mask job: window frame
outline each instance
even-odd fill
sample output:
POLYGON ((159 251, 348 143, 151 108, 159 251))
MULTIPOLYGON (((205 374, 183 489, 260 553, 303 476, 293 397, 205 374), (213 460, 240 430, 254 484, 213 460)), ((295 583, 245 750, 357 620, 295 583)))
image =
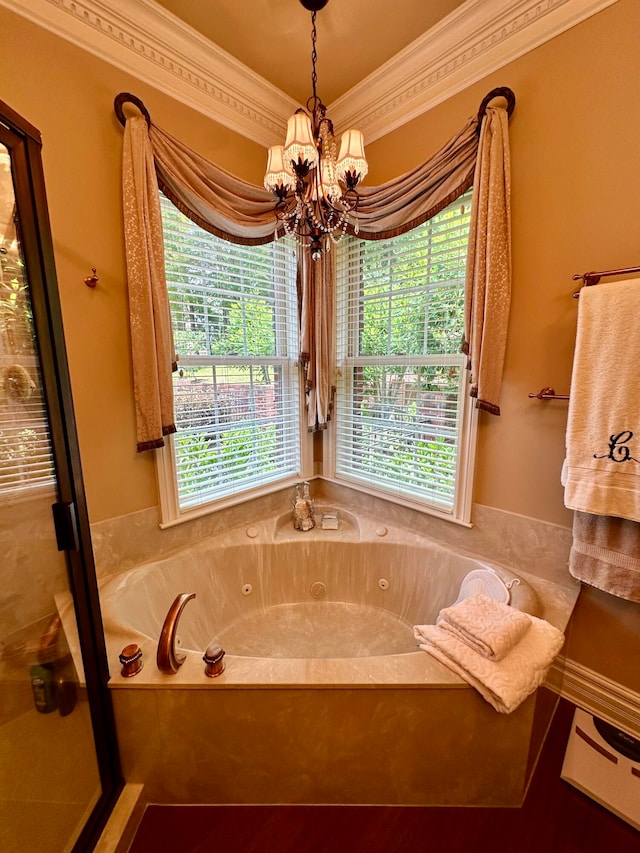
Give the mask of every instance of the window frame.
MULTIPOLYGON (((179 367, 203 365, 222 368, 235 365, 258 366, 266 364, 281 365, 284 371, 296 371, 294 395, 297 389, 297 422, 293 425, 299 440, 297 446, 298 469, 294 474, 281 476, 263 484, 241 487, 226 494, 189 506, 180 506, 176 449, 177 434, 165 436, 165 445, 155 451, 161 514, 160 528, 167 528, 292 486, 312 474, 312 444, 306 434, 306 419, 304 401, 302 371, 297 353, 287 355, 287 348, 281 337, 276 334, 275 354, 266 356, 224 355, 180 355, 179 367)), ((289 292, 292 277, 275 275, 274 280, 274 298, 276 305, 287 305, 286 335, 294 325, 297 340, 297 297, 295 291, 289 292)), ((282 242, 278 241, 277 251, 282 251, 282 242)), ((251 246, 242 246, 243 250, 251 250, 251 246)))
MULTIPOLYGON (((356 323, 347 320, 342 331, 342 341, 338 340, 341 334, 340 323, 336 323, 335 341, 336 351, 337 379, 336 420, 332 423, 324 441, 325 470, 329 479, 355 490, 464 526, 470 526, 477 434, 478 413, 469 392, 466 358, 461 353, 436 355, 383 357, 351 356, 353 346, 349 346, 347 338, 356 327, 356 323), (454 498, 451 510, 441 509, 419 497, 414 497, 369 481, 364 477, 338 470, 337 449, 341 427, 338 405, 338 394, 342 393, 346 399, 350 399, 353 412, 353 394, 343 384, 350 383, 353 365, 364 365, 368 363, 385 366, 417 364, 421 365, 450 363, 460 365, 458 392, 457 456, 454 483, 454 498)), ((338 246, 338 252, 334 308, 336 319, 341 301, 340 264, 345 262, 345 252, 342 246, 338 246)), ((347 275, 349 280, 345 287, 353 286, 355 278, 347 275)), ((451 204, 466 203, 466 195, 451 204)), ((350 303, 354 308, 359 302, 355 300, 350 303)))
MULTIPOLYGON (((313 434, 308 432, 302 367, 296 359, 298 374, 298 425, 300 470, 295 475, 281 478, 257 487, 250 487, 190 508, 180 509, 179 502, 175 447, 176 436, 166 436, 164 447, 155 451, 161 514, 160 528, 166 528, 291 487, 303 480, 318 476, 357 491, 461 525, 470 526, 477 434, 478 413, 468 392, 468 380, 464 356, 457 353, 438 355, 435 359, 439 365, 448 359, 460 366, 458 399, 457 454, 453 506, 451 510, 441 509, 420 499, 367 482, 360 482, 336 470, 336 444, 341 424, 331 419, 322 434, 323 462, 318 471, 313 460, 313 434)), ((337 318, 338 286, 338 280, 334 291, 334 314, 337 318)), ((338 359, 338 322, 333 343, 338 359)), ((415 363, 414 355, 398 359, 415 363)), ((341 248, 339 244, 331 250, 340 253, 341 248)), ((223 356, 218 358, 220 364, 225 363, 223 356)), ((465 196, 453 203, 464 202, 465 196)), ((280 301, 288 296, 276 296, 280 301)), ((341 366, 337 360, 338 374, 341 366)))

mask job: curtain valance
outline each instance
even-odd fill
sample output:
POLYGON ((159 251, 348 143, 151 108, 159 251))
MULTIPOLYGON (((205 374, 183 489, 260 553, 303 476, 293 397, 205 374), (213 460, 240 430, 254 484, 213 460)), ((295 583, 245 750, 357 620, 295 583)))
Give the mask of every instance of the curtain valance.
MULTIPOLYGON (((165 276, 158 194, 161 189, 184 214, 209 232, 229 241, 250 245, 271 242, 276 236, 277 223, 272 194, 221 169, 151 122, 143 102, 126 92, 116 98, 114 110, 125 127, 123 180, 126 254, 130 301, 138 450, 162 446, 163 436, 173 431, 171 370, 175 363, 165 276), (123 104, 133 103, 141 112, 125 118, 123 104)), ((474 194, 470 240, 465 323, 465 350, 470 356, 471 390, 479 407, 498 415, 498 400, 508 320, 510 284, 510 189, 507 117, 516 102, 510 89, 496 89, 484 99, 479 116, 469 119, 459 133, 419 167, 378 187, 359 187, 358 236, 365 239, 384 239, 406 232, 429 219, 474 185, 484 189, 474 194), (486 106, 497 95, 507 96, 508 108, 486 106)), ((333 258, 326 256, 318 263, 305 258, 300 266, 301 362, 304 366, 310 429, 324 428, 331 412, 334 378, 331 342, 333 330, 333 258)))
POLYGON ((215 235, 227 240, 248 245, 264 244, 272 241, 275 237, 276 223, 273 196, 266 190, 231 174, 201 156, 157 126, 151 125, 149 135, 160 189, 180 210, 194 222, 215 235))
MULTIPOLYGON (((357 217, 359 230, 358 237, 362 239, 387 239, 406 232, 427 221, 464 193, 472 184, 478 149, 478 120, 474 117, 467 122, 460 132, 434 155, 415 169, 382 185, 372 187, 358 186, 359 199, 357 217)), ((348 230, 352 235, 355 229, 351 225, 348 230)))

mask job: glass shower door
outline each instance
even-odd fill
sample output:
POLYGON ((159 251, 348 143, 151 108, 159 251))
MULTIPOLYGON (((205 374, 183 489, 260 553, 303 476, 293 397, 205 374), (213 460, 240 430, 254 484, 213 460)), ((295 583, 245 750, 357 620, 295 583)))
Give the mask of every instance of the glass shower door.
POLYGON ((99 691, 106 688, 106 669, 87 636, 97 633, 93 562, 87 555, 88 522, 78 513, 79 497, 69 430, 73 439, 75 427, 65 415, 64 386, 66 363, 56 351, 56 316, 42 255, 42 196, 32 194, 39 164, 29 161, 30 125, 25 138, 0 121, 0 551, 2 555, 0 593, 0 850, 4 853, 84 851, 95 838, 118 791, 116 739, 102 730, 109 721, 110 708, 99 691), (115 752, 110 767, 104 767, 110 747, 115 752))

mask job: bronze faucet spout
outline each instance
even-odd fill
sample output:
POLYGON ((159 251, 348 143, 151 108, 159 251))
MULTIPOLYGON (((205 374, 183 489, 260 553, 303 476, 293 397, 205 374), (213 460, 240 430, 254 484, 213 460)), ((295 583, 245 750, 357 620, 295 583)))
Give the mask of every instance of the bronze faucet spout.
POLYGON ((175 645, 177 628, 182 611, 189 600, 195 598, 196 593, 184 593, 176 597, 167 614, 160 635, 157 651, 157 667, 163 674, 174 674, 185 661, 186 655, 176 655, 175 645))

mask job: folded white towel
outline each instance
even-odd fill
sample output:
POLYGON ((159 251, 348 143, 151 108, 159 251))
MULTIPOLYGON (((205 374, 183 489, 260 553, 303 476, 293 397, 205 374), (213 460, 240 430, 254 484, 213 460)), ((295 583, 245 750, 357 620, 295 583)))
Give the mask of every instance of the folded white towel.
POLYGON ((560 631, 545 621, 529 615, 531 622, 530 628, 501 661, 497 662, 484 658, 451 633, 435 625, 414 626, 414 634, 422 649, 430 654, 459 675, 470 684, 500 713, 509 713, 516 709, 543 681, 551 664, 563 645, 564 637, 560 631))
POLYGON ((640 363, 640 325, 637 318, 640 305, 640 279, 582 288, 580 292, 577 332, 570 392, 566 437, 566 459, 561 479, 565 487, 565 505, 572 509, 597 515, 608 515, 640 522, 640 396, 637 392, 637 374, 630 366, 640 363))
POLYGON ((440 611, 437 622, 440 628, 451 633, 483 657, 499 662, 520 640, 530 628, 531 621, 528 615, 504 603, 491 598, 483 594, 478 594, 440 611))

